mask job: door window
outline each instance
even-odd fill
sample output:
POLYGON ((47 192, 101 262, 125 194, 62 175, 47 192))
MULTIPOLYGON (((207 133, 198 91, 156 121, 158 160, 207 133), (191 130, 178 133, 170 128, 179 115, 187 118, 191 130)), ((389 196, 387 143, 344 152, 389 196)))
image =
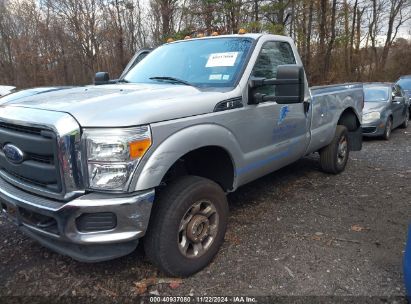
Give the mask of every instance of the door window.
POLYGON ((402 97, 402 95, 401 91, 397 85, 393 86, 393 96, 396 97, 402 97))
MULTIPOLYGON (((265 43, 262 48, 253 69, 252 76, 255 77, 260 77, 268 79, 275 79, 277 75, 277 70, 279 65, 294 64, 296 63, 294 55, 291 46, 286 42, 271 41, 265 43)), ((257 89, 257 92, 264 94, 271 95, 275 95, 275 85, 271 86, 264 86, 257 89)))

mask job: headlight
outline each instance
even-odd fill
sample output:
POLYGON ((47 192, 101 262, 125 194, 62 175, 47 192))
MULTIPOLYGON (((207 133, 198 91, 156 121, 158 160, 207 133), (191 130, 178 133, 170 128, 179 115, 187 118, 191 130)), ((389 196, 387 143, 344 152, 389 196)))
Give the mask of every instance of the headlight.
POLYGON ((362 120, 363 118, 363 123, 366 123, 374 121, 380 119, 380 113, 378 112, 369 112, 371 113, 367 113, 363 114, 362 120))
POLYGON ((151 134, 149 126, 142 126, 133 128, 121 129, 85 129, 84 134, 86 149, 89 188, 93 189, 125 191, 132 173, 145 153, 151 145, 151 134))

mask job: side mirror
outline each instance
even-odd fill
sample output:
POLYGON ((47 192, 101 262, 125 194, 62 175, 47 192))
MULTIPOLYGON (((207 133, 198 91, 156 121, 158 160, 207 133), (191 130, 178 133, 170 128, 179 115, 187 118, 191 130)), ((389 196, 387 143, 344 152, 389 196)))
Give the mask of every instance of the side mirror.
POLYGON ((304 71, 303 66, 291 65, 278 66, 277 76, 277 80, 285 81, 285 84, 277 85, 275 91, 277 98, 276 102, 281 104, 284 103, 302 103, 304 100, 305 87, 304 76, 304 71))
POLYGON ((95 75, 95 82, 94 80, 95 85, 101 85, 110 83, 110 79, 109 74, 108 72, 97 72, 95 75))
POLYGON ((277 79, 254 78, 250 79, 249 86, 249 103, 256 104, 266 101, 274 101, 280 104, 302 103, 304 99, 305 88, 304 71, 303 67, 298 65, 279 65, 277 71, 277 79), (275 86, 275 95, 268 95, 259 93, 255 93, 255 88, 261 87, 263 86, 275 86))

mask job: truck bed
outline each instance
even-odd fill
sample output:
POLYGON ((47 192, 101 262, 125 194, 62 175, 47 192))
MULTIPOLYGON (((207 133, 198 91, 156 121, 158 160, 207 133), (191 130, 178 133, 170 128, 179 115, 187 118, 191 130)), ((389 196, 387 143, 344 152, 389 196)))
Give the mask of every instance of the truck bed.
POLYGON ((320 86, 315 86, 310 88, 311 96, 311 112, 312 116, 311 129, 311 142, 308 149, 307 154, 314 152, 323 147, 329 144, 332 140, 338 120, 341 114, 347 107, 359 116, 360 118, 362 113, 358 113, 358 109, 362 109, 364 97, 363 96, 363 85, 360 83, 347 83, 343 84, 320 86))

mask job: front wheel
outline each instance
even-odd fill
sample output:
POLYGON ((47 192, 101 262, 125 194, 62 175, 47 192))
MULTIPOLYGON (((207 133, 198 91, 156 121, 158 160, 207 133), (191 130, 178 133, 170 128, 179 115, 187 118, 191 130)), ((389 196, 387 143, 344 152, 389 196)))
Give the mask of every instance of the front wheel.
POLYGON ((144 242, 145 251, 148 258, 167 275, 184 277, 195 273, 209 264, 219 249, 223 242, 227 225, 228 211, 228 205, 225 194, 220 186, 212 181, 201 177, 193 176, 185 176, 168 185, 160 195, 158 200, 154 201, 153 213, 144 242))
POLYGON ((327 146, 320 150, 320 164, 323 171, 328 173, 337 174, 341 172, 345 169, 349 156, 349 152, 348 131, 346 127, 341 125, 337 125, 335 135, 331 143, 327 146))
POLYGON ((407 128, 409 123, 409 117, 410 119, 409 114, 410 116, 408 109, 406 112, 405 119, 401 126, 401 128, 407 128))
POLYGON ((384 140, 388 140, 390 139, 393 126, 392 118, 390 117, 389 117, 386 122, 386 123, 384 131, 383 138, 384 140))

